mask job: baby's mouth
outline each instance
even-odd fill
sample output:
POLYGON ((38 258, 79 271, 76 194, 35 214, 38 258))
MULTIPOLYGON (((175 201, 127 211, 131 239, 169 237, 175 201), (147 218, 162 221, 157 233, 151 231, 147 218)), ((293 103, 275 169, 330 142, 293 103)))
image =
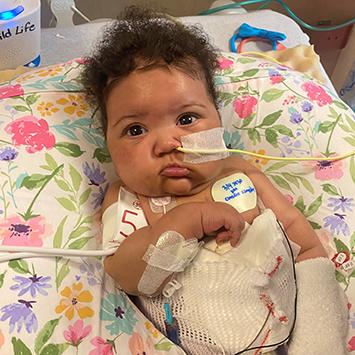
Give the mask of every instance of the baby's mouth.
POLYGON ((189 169, 188 169, 177 164, 169 164, 161 170, 160 174, 163 176, 175 178, 185 177, 186 176, 190 173, 189 169))

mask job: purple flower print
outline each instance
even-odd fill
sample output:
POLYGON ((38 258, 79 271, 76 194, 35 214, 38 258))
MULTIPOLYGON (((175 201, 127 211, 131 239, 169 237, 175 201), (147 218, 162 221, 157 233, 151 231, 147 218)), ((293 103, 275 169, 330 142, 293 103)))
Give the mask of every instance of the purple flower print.
POLYGON ((303 119, 300 113, 296 111, 295 111, 291 113, 290 118, 290 122, 295 123, 293 124, 298 124, 303 121, 303 119))
POLYGON ((95 167, 94 163, 93 162, 91 168, 87 162, 86 161, 83 165, 83 171, 90 181, 90 184, 93 185, 98 186, 106 181, 105 175, 105 171, 101 172, 99 166, 95 167))
POLYGON ((83 264, 80 265, 80 271, 82 274, 86 274, 88 283, 91 287, 92 286, 99 284, 101 281, 95 276, 95 272, 98 271, 100 273, 102 270, 102 264, 98 262, 97 262, 94 264, 89 262, 85 262, 83 259, 83 264))
POLYGON ((21 299, 16 303, 11 304, 3 307, 0 310, 3 313, 0 319, 0 321, 4 321, 8 319, 10 324, 9 332, 12 333, 17 324, 17 332, 19 333, 24 325, 28 333, 33 333, 37 331, 38 326, 38 322, 36 317, 32 310, 32 303, 35 303, 37 301, 26 301, 21 299))
POLYGON ((347 198, 343 196, 339 197, 341 198, 329 198, 328 201, 328 207, 333 208, 334 212, 335 212, 340 209, 343 213, 347 211, 348 211, 352 212, 353 208, 355 205, 353 202, 355 200, 352 198, 347 198))
POLYGON ((0 150, 0 161, 9 161, 13 160, 17 157, 18 153, 14 148, 10 147, 6 147, 0 150))
POLYGON ((310 102, 306 101, 302 103, 301 107, 303 112, 309 112, 313 109, 313 105, 310 102))
POLYGON ((45 277, 41 276, 37 277, 37 275, 34 275, 30 277, 14 276, 13 280, 18 283, 9 288, 14 291, 19 290, 18 297, 20 297, 29 292, 33 298, 36 297, 37 292, 45 296, 49 295, 45 289, 53 287, 47 282, 51 280, 50 276, 45 277))
POLYGON ((106 185, 103 189, 100 185, 99 190, 97 193, 93 193, 92 195, 94 198, 94 199, 91 203, 94 209, 95 209, 102 205, 103 200, 109 185, 110 184, 106 184, 106 185))
POLYGON ((325 223, 323 228, 325 228, 329 227, 332 232, 337 234, 338 236, 341 232, 344 236, 350 235, 350 231, 349 227, 345 221, 345 215, 336 213, 333 214, 335 215, 328 216, 323 219, 325 223))

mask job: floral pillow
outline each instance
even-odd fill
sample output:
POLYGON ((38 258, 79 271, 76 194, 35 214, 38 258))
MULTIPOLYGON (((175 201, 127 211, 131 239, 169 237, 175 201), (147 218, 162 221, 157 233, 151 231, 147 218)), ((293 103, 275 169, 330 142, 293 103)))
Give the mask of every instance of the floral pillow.
MULTIPOLYGON (((82 63, 79 59, 70 62, 31 71, 0 85, 0 246, 29 246, 81 250, 101 249, 98 211, 109 182, 114 179, 114 171, 105 146, 103 132, 94 117, 96 111, 86 103, 78 79, 82 63)), ((100 258, 88 258, 42 257, 18 259, 4 262, 0 251, 0 354, 31 354, 35 355, 56 354, 87 354, 91 355, 134 354, 145 352, 151 354, 182 354, 181 350, 161 334, 139 311, 126 295, 116 289, 112 279, 106 276, 100 258)))
MULTIPOLYGON (((269 155, 284 157, 329 157, 341 155, 355 151, 355 116, 353 111, 341 101, 335 93, 307 75, 294 71, 290 68, 261 59, 228 53, 224 53, 220 60, 220 73, 215 77, 221 101, 221 115, 225 129, 225 140, 228 147, 269 155)), ((308 219, 323 243, 330 257, 335 262, 337 279, 346 291, 351 306, 355 304, 355 272, 353 258, 355 254, 355 221, 354 217, 355 203, 355 159, 354 155, 343 160, 303 162, 287 161, 273 161, 244 155, 244 157, 263 171, 270 179, 308 219)), ((355 350, 355 312, 350 308, 350 331, 348 347, 351 351, 355 350)))
MULTIPOLYGON (((0 245, 37 246, 45 248, 96 249, 101 247, 98 212, 106 189, 115 174, 106 149, 102 132, 95 118, 95 110, 85 102, 78 79, 81 60, 74 61, 32 71, 0 85, 0 245)), ((127 297, 116 289, 112 281, 103 271, 101 260, 94 258, 47 258, 19 259, 0 263, 0 353, 13 354, 116 354, 157 353, 181 354, 180 350, 155 329, 141 314, 127 297)), ((277 156, 332 156, 355 150, 355 118, 353 113, 329 90, 307 76, 262 60, 226 53, 220 60, 221 71, 215 79, 221 100, 221 114, 226 131, 225 138, 227 146, 277 156)), ((355 222, 350 218, 355 207, 354 198, 355 166, 354 157, 334 162, 278 162, 245 157, 264 171, 275 184, 304 213, 316 230, 337 267, 337 279, 346 290, 351 304, 355 303, 354 276, 351 265, 355 240, 355 222)), ((349 338, 349 350, 355 349, 355 332, 352 328, 349 338)), ((355 313, 351 310, 350 325, 355 328, 355 313)))

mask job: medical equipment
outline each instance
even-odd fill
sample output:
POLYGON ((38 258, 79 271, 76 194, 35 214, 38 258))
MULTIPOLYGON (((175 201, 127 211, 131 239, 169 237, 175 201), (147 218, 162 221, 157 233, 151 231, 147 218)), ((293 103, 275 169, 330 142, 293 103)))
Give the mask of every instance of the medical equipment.
MULTIPOLYGON (((283 0, 274 0, 282 6, 286 11, 292 19, 305 28, 312 30, 319 31, 326 31, 335 30, 355 23, 355 18, 347 21, 339 25, 326 27, 324 26, 321 27, 317 26, 313 26, 306 23, 296 15, 293 12, 283 0)), ((236 8, 239 8, 243 6, 260 3, 264 3, 263 8, 273 0, 245 0, 247 1, 242 1, 235 3, 229 3, 225 5, 214 7, 212 7, 206 11, 202 11, 199 15, 208 15, 218 13, 218 12, 236 8)))
POLYGON ((150 244, 142 259, 148 264, 138 283, 138 291, 143 294, 150 296, 156 293, 164 281, 172 274, 176 272, 182 272, 191 262, 197 254, 202 244, 195 238, 186 240, 182 235, 175 231, 165 231, 159 238, 155 246, 150 244))
POLYGON ((38 66, 40 62, 40 0, 28 0, 23 2, 18 0, 8 0, 6 1, 1 1, 0 6, 0 70, 15 68, 21 65, 32 67, 38 66))

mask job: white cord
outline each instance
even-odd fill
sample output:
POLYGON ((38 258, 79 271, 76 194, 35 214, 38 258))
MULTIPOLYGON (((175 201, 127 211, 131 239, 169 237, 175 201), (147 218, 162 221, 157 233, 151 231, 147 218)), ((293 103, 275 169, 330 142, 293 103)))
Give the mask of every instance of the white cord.
POLYGON ((85 21, 90 22, 92 21, 80 11, 77 7, 73 6, 70 7, 70 8, 81 17, 82 17, 85 21))
POLYGON ((5 262, 16 259, 49 256, 56 257, 54 256, 73 257, 89 257, 106 256, 114 254, 117 248, 111 248, 104 250, 80 250, 72 249, 50 248, 33 247, 15 246, 6 246, 2 245, 0 248, 0 252, 8 252, 8 254, 0 254, 0 262, 5 262))

